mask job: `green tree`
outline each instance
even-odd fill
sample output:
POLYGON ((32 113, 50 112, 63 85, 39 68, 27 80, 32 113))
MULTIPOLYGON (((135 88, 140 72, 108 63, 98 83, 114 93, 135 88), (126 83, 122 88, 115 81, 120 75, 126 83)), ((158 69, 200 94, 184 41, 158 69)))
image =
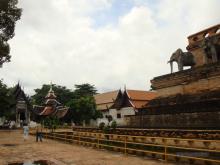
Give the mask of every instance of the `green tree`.
POLYGON ((91 85, 87 83, 79 85, 75 85, 75 89, 74 94, 76 98, 78 98, 86 96, 92 96, 96 94, 97 94, 97 90, 95 89, 94 85, 91 85))
POLYGON ((96 109, 96 105, 94 97, 93 97, 97 92, 96 88, 94 86, 87 83, 86 84, 76 85, 75 84, 74 98, 69 101, 68 105, 70 108, 70 116, 73 121, 77 124, 82 124, 83 120, 84 121, 87 123, 88 123, 90 119, 95 119, 102 116, 102 114, 98 111, 96 109))
MULTIPOLYGON (((62 104, 66 105, 69 101, 70 100, 73 98, 73 93, 69 88, 68 90, 65 86, 61 86, 54 84, 53 83, 52 87, 54 91, 56 96, 57 96, 57 100, 62 104)), ((45 100, 45 96, 46 96, 49 90, 51 85, 45 84, 39 89, 34 89, 35 93, 32 97, 32 102, 33 104, 37 104, 39 105, 43 104, 45 100)))
POLYGON ((16 21, 20 19, 21 14, 22 10, 19 8, 17 8, 17 6, 18 0, 1 0, 0 3, 0 67, 2 66, 4 62, 9 62, 11 57, 10 54, 10 47, 8 43, 7 43, 9 39, 13 38, 15 34, 14 33, 16 21))
POLYGON ((87 97, 82 97, 78 99, 73 99, 68 105, 70 106, 72 113, 73 120, 78 124, 82 124, 80 123, 84 120, 88 120, 89 118, 93 113, 95 108, 93 103, 91 99, 91 97, 85 96, 87 97))
POLYGON ((12 109, 15 104, 15 100, 13 96, 12 91, 13 89, 12 88, 8 88, 3 82, 3 80, 0 80, 0 117, 4 116, 8 119, 10 119, 12 117, 15 112, 13 112, 13 109, 12 109))
POLYGON ((49 116, 45 118, 41 121, 41 125, 42 124, 50 129, 51 129, 52 132, 54 132, 54 131, 58 126, 59 124, 60 126, 60 122, 58 118, 56 117, 51 116, 50 118, 49 116))
POLYGON ((83 120, 84 121, 88 124, 90 120, 91 119, 95 119, 101 116, 101 114, 100 112, 96 110, 96 104, 93 96, 84 96, 77 99, 73 99, 69 102, 68 106, 69 106, 72 113, 71 114, 72 120, 77 124, 82 124, 83 120))

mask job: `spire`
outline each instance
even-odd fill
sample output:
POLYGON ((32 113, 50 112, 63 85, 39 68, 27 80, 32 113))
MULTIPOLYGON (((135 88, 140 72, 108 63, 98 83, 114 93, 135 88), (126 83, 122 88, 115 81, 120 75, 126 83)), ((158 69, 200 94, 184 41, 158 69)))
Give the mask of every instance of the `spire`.
POLYGON ((52 88, 52 81, 50 84, 50 88, 48 92, 48 93, 45 98, 48 99, 55 99, 56 97, 56 96, 52 88))
POLYGON ((53 92, 54 93, 53 89, 52 88, 52 80, 50 83, 50 88, 48 93, 53 92))
POLYGON ((124 84, 124 91, 126 91, 126 84, 124 84))

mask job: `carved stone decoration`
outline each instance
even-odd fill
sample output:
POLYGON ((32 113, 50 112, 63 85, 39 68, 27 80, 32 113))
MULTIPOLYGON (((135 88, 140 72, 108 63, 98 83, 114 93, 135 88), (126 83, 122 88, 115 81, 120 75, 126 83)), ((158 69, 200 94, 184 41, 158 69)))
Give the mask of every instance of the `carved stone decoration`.
POLYGON ((195 62, 193 54, 190 52, 183 52, 179 47, 171 56, 169 61, 167 62, 170 63, 171 71, 172 74, 173 72, 173 62, 177 62, 178 66, 178 70, 181 71, 182 71, 184 66, 191 66, 191 67, 195 65, 195 62))
POLYGON ((212 36, 214 37, 209 37, 205 38, 201 44, 201 48, 202 47, 205 54, 204 60, 205 64, 209 63, 209 62, 211 58, 211 62, 214 63, 218 61, 219 61, 220 56, 219 58, 218 55, 219 57, 218 52, 218 50, 220 46, 218 43, 219 37, 217 36, 212 36))

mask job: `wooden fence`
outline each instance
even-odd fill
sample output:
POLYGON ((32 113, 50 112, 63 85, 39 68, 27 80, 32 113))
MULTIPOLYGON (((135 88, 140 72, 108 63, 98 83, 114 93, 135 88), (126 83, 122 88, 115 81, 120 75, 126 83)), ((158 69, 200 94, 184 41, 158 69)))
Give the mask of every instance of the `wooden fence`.
MULTIPOLYGON (((57 140, 68 143, 74 143, 86 146, 91 146, 100 149, 104 149, 122 152, 125 154, 133 154, 145 156, 149 156, 157 159, 161 159, 179 162, 202 164, 220 164, 220 140, 209 140, 193 139, 171 138, 158 137, 136 136, 125 135, 109 134, 100 133, 82 132, 75 131, 63 132, 51 132, 47 129, 44 129, 43 134, 44 138, 57 140)), ((36 134, 33 130, 31 134, 36 134)))

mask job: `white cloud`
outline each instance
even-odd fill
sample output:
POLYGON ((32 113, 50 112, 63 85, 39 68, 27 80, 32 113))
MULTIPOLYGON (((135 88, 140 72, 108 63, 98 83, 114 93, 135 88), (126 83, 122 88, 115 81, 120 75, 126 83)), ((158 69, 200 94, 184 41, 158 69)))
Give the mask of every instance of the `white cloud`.
POLYGON ((218 12, 219 1, 215 0, 205 1, 184 1, 170 0, 157 2, 156 8, 152 9, 149 3, 142 2, 141 0, 135 2, 133 7, 129 12, 124 15, 119 15, 116 27, 106 20, 106 26, 93 28, 96 20, 92 15, 96 12, 102 12, 111 8, 112 4, 110 0, 82 0, 78 1, 66 0, 21 0, 20 5, 24 10, 20 21, 17 23, 15 36, 10 42, 11 46, 12 62, 4 65, 0 72, 2 78, 10 85, 14 85, 19 79, 23 84, 28 93, 33 93, 33 89, 38 88, 44 83, 48 83, 52 80, 55 84, 64 85, 73 88, 74 84, 84 83, 88 82, 94 84, 100 91, 120 88, 127 83, 127 88, 140 89, 146 90, 150 88, 150 79, 158 75, 169 73, 169 66, 166 64, 172 52, 180 46, 183 50, 187 45, 187 36, 191 34, 220 22, 220 16, 218 12))

